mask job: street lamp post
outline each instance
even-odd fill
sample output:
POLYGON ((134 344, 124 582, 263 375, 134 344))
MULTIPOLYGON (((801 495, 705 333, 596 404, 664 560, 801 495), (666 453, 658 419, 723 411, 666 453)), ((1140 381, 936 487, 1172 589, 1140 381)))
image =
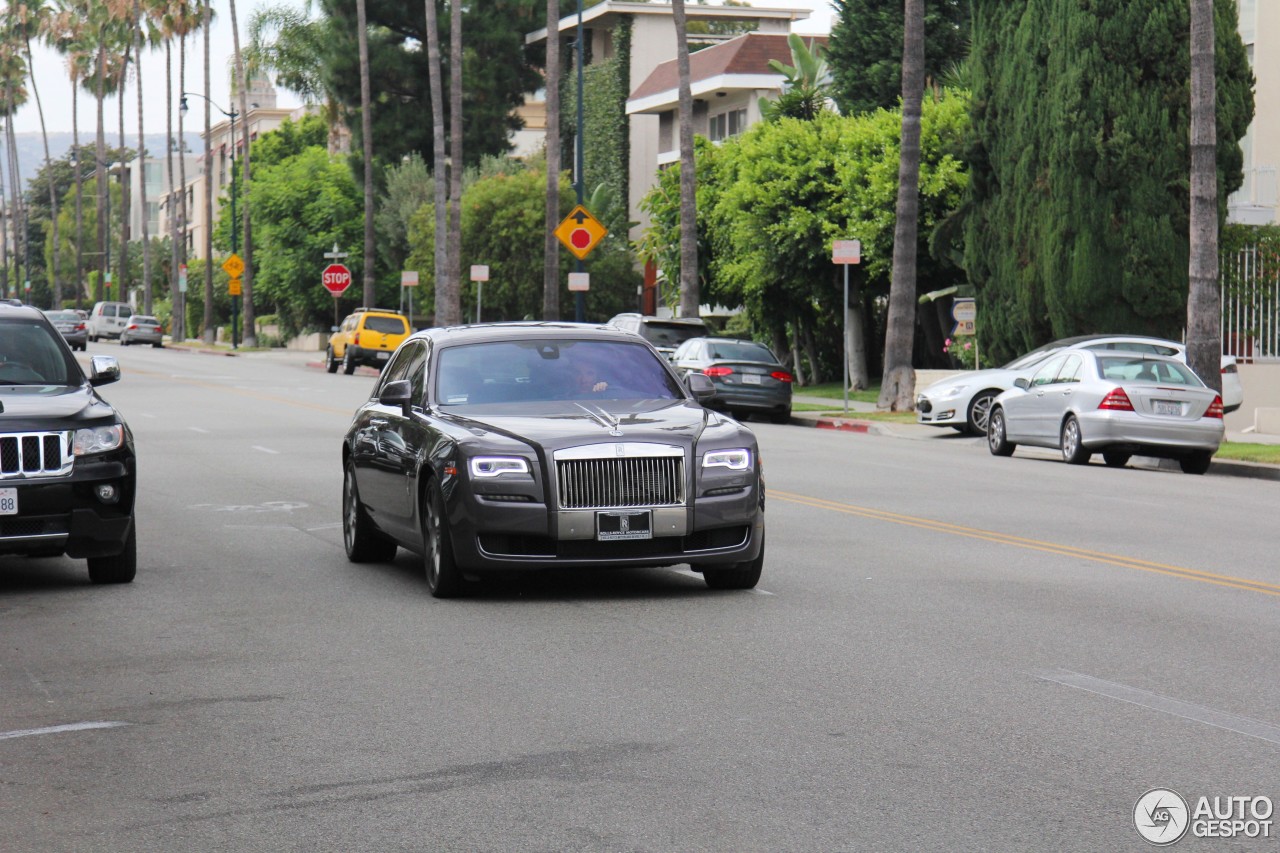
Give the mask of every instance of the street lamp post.
MULTIPOLYGON (((185 115, 188 110, 187 96, 194 96, 203 99, 229 119, 231 146, 230 150, 231 184, 230 188, 231 242, 231 252, 234 256, 238 250, 238 221, 236 216, 237 184, 235 161, 235 149, 236 145, 235 128, 236 119, 239 114, 233 107, 229 112, 223 109, 215 102, 198 93, 182 92, 180 99, 180 111, 185 115)), ((238 296, 231 294, 232 348, 238 348, 238 296)), ((212 228, 212 223, 207 223, 205 227, 212 228)))

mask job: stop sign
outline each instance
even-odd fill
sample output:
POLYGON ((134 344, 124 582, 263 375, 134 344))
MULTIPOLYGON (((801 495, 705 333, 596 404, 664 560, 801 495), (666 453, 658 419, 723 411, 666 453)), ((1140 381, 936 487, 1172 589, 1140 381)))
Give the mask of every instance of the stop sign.
POLYGON ((351 285, 351 273, 347 267, 338 263, 334 263, 326 267, 322 276, 322 285, 335 297, 340 295, 351 285))

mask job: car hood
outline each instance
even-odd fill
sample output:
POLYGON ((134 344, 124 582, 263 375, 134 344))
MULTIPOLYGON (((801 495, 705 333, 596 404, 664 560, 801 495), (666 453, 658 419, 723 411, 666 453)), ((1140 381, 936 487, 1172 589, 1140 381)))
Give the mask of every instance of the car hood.
POLYGON ((113 416, 114 410, 87 385, 71 387, 45 385, 33 386, 0 386, 0 431, 8 432, 53 430, 83 426, 84 421, 113 416))
POLYGON ((477 405, 441 409, 442 416, 478 437, 490 432, 519 440, 538 444, 549 450, 598 442, 633 441, 685 445, 696 441, 707 427, 726 420, 721 416, 689 400, 628 400, 588 401, 584 400, 513 404, 477 405))
POLYGON ((1013 382, 1018 376, 1023 375, 1024 371, 996 368, 968 372, 943 379, 928 386, 920 393, 932 398, 942 397, 955 390, 962 387, 1007 389, 1013 386, 1013 382))

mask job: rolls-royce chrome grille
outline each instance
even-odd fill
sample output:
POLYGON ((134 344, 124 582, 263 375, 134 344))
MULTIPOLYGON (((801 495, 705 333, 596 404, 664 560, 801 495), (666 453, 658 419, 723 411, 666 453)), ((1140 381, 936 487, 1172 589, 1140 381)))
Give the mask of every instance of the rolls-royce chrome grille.
POLYGON ((72 469, 73 457, 68 439, 69 434, 63 432, 0 435, 0 479, 64 475, 72 469))
POLYGON ((661 456, 656 457, 600 458, 557 460, 557 471, 559 506, 563 509, 582 509, 682 505, 684 501, 684 456, 661 456))

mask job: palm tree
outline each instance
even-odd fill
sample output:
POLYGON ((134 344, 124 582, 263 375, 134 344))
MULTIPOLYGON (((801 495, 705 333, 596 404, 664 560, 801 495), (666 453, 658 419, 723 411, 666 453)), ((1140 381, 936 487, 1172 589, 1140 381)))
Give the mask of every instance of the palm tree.
POLYGON ((366 6, 365 0, 356 0, 361 102, 362 143, 364 162, 363 174, 364 184, 363 306, 370 307, 375 306, 375 262, 373 157, 370 74, 366 6))
POLYGON ((205 241, 204 252, 205 266, 202 329, 204 343, 213 344, 216 337, 213 309, 213 278, 214 272, 212 242, 213 208, 212 187, 212 175, 213 159, 211 143, 211 85, 210 36, 212 12, 212 0, 204 0, 203 9, 204 113, 204 134, 205 144, 204 163, 205 185, 204 199, 205 203, 205 241))
POLYGON ((78 121, 78 93, 88 74, 92 53, 89 44, 90 29, 82 0, 59 0, 59 4, 47 27, 46 38, 59 53, 66 57, 66 67, 71 83, 71 105, 73 133, 72 161, 74 176, 76 219, 75 242, 76 263, 75 270, 75 306, 81 308, 84 290, 83 233, 83 151, 80 144, 78 121))
MULTIPOLYGON (((27 0, 17 8, 16 32, 23 38, 32 93, 37 107, 41 130, 45 166, 47 170, 51 163, 47 131, 42 104, 33 68, 31 45, 32 36, 40 36, 46 33, 53 16, 52 7, 44 0, 27 0)), ((60 253, 55 250, 52 259, 53 268, 50 272, 50 282, 53 295, 53 307, 62 308, 62 295, 60 263, 60 253)), ((52 244, 58 247, 58 211, 55 184, 50 173, 49 178, 49 196, 51 211, 52 244)))
POLYGON ((1221 351, 1216 153, 1214 6, 1213 0, 1191 0, 1190 67, 1190 139, 1191 145, 1190 184, 1190 246, 1187 333, 1187 355, 1189 366, 1215 390, 1221 391, 1220 355, 1221 351))
POLYGON ((243 301, 243 342, 246 347, 255 347, 257 342, 252 287, 252 233, 250 217, 250 140, 248 102, 248 83, 238 28, 235 0, 229 0, 229 10, 232 28, 236 87, 239 93, 241 125, 243 147, 241 163, 242 175, 240 194, 242 205, 242 216, 244 233, 243 248, 244 271, 242 285, 243 301))
POLYGON ((27 96, 26 87, 15 83, 26 78, 27 66, 13 32, 9 27, 2 27, 0 31, 0 80, 5 81, 0 92, 0 116, 6 120, 4 131, 10 187, 9 218, 15 239, 13 262, 15 275, 13 287, 18 288, 23 280, 21 267, 23 255, 21 249, 27 242, 23 225, 26 218, 22 212, 19 174, 17 160, 17 151, 12 119, 21 105, 25 104, 27 96))
POLYGON ((135 69, 137 73, 136 92, 138 116, 138 142, 139 196, 138 203, 142 230, 144 313, 152 314, 151 250, 146 190, 146 167, 147 153, 145 145, 144 117, 143 76, 141 69, 142 50, 144 39, 152 41, 154 37, 148 30, 149 19, 144 15, 140 0, 134 0, 132 13, 134 29, 133 45, 135 69))
POLYGON ((449 122, 451 135, 450 156, 452 165, 449 170, 450 180, 450 214, 447 262, 447 276, 451 293, 457 292, 460 303, 461 273, 461 207, 463 160, 463 137, 462 94, 463 62, 462 37, 462 0, 451 0, 450 62, 450 105, 449 122))
POLYGON ((924 51, 923 0, 905 0, 904 45, 902 68, 902 126, 895 230, 883 380, 877 407, 893 411, 908 411, 913 407, 914 387, 914 371, 911 363, 915 327, 919 174, 920 160, 921 102, 923 93, 924 51))
POLYGON ((333 19, 328 17, 312 20, 310 0, 305 0, 301 10, 284 4, 257 9, 249 22, 250 44, 245 54, 256 68, 276 72, 276 83, 298 94, 305 103, 320 105, 329 129, 329 150, 332 155, 339 152, 338 144, 343 117, 343 107, 333 91, 323 69, 314 59, 332 39, 333 19))
POLYGON ((698 317, 700 308, 700 300, 697 261, 696 180, 692 122, 693 104, 691 88, 686 14, 684 0, 673 0, 673 13, 677 42, 677 64, 679 83, 680 196, 680 268, 679 307, 681 317, 698 317))
POLYGON ((435 0, 425 0, 428 53, 429 84, 432 106, 433 136, 433 167, 435 186, 434 200, 435 228, 435 324, 440 326, 455 325, 460 319, 454 309, 459 300, 451 300, 447 278, 447 179, 445 161, 444 110, 437 9, 435 0))
POLYGON ((559 26, 559 0, 547 0, 547 39, 544 89, 546 110, 546 185, 544 264, 544 290, 543 319, 548 320, 560 320, 559 292, 559 243, 554 232, 559 223, 559 184, 561 165, 560 113, 561 109, 560 87, 561 69, 559 26))

